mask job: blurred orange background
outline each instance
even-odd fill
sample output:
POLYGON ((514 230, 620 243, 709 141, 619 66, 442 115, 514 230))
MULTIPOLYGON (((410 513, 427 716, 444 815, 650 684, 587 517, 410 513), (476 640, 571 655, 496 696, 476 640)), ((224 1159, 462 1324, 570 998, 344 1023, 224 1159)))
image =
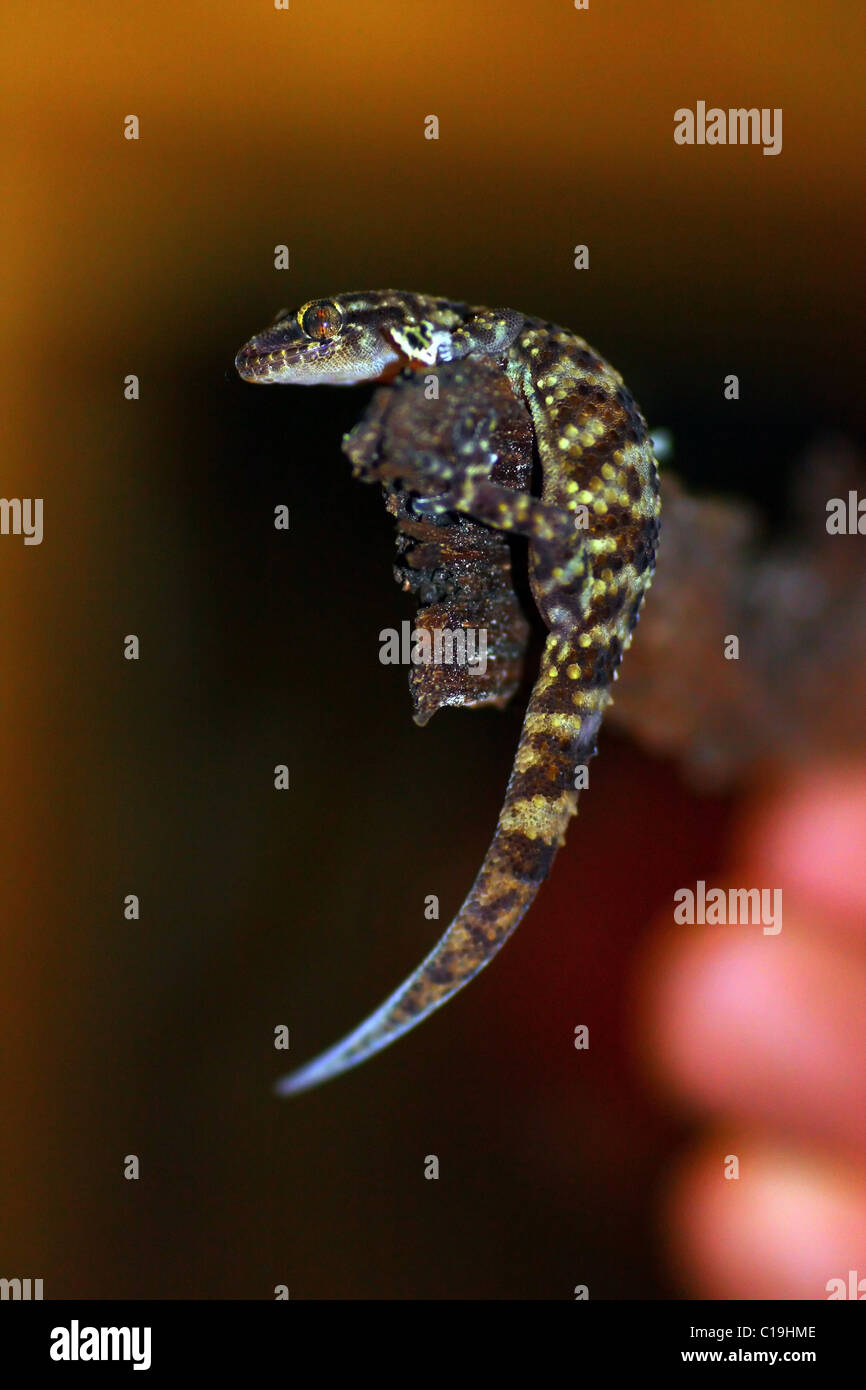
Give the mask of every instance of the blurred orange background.
POLYGON ((289 1024, 295 1062, 331 1042, 379 1002, 432 943, 422 899, 438 892, 444 921, 468 888, 494 825, 521 712, 442 714, 425 730, 413 728, 402 674, 378 664, 378 631, 410 614, 391 579, 391 526, 376 497, 353 484, 338 441, 361 414, 370 392, 250 392, 232 377, 234 351, 281 306, 349 288, 396 286, 519 308, 572 326, 616 363, 653 424, 673 431, 677 469, 697 488, 749 492, 776 521, 788 463, 822 431, 862 434, 862 75, 863 16, 846 3, 664 3, 406 4, 212 3, 6 7, 1 19, 4 118, 3 496, 44 497, 44 544, 0 537, 0 762, 6 809, 2 859, 3 1208, 0 1276, 44 1277, 46 1297, 268 1298, 281 1282, 297 1297, 564 1298, 581 1282, 598 1298, 675 1297, 691 1290, 668 1266, 657 1226, 657 1193, 692 1121, 649 1090, 626 1040, 632 950, 678 886, 723 872, 736 800, 695 796, 669 768, 607 732, 576 827, 537 906, 498 962, 431 1023, 347 1079, 289 1104, 272 1099, 274 1026, 289 1024), (784 109, 784 150, 675 146, 672 112, 698 101, 784 109), (274 763, 291 765, 292 792, 278 798, 270 782, 274 763), (291 506, 291 536, 273 533, 276 503, 291 506), (141 661, 122 660, 124 634, 141 635, 141 661), (141 921, 123 920, 124 894, 141 894, 141 921), (724 402, 721 381, 739 374, 741 402, 724 402), (123 1181, 125 1154, 141 1157, 141 1181, 123 1181), (576 1024, 591 1025, 590 1052, 573 1051, 576 1024), (575 244, 590 246, 590 271, 572 269, 575 244), (423 1181, 427 1153, 440 1156, 441 1181, 423 1181), (141 377, 141 400, 123 400, 126 374, 141 377), (274 270, 276 244, 290 246, 291 270, 274 270), (141 139, 122 138, 126 115, 140 117, 141 139), (422 138, 426 115, 439 116, 439 141, 422 138))

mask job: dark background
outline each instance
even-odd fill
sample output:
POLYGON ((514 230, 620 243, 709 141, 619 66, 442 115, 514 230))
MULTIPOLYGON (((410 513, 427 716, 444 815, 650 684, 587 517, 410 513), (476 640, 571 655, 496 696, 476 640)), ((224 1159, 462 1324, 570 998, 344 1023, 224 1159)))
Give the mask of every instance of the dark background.
POLYGON ((751 494, 774 525, 784 518, 784 481, 795 458, 830 429, 856 440, 865 422, 857 349, 862 322, 861 17, 849 4, 566 4, 305 4, 279 13, 263 3, 9 8, 3 18, 6 176, 3 495, 44 497, 44 545, 0 539, 0 766, 6 811, 2 850, 2 1275, 44 1277, 46 1297, 268 1298, 281 1282, 298 1298, 567 1298, 580 1282, 598 1299, 681 1295, 658 1254, 657 1194, 690 1124, 641 1077, 642 1040, 629 1025, 633 951, 676 887, 723 870, 743 797, 696 796, 676 772, 607 730, 568 847, 530 917, 494 965, 435 1019, 357 1072, 291 1103, 273 1100, 270 1084, 288 1065, 271 1045, 275 1024, 289 1025, 295 1063, 330 1043, 377 1005, 433 943, 423 897, 440 894, 443 924, 470 885, 496 819, 522 712, 442 712, 422 731, 412 725, 404 672, 378 663, 378 632, 412 613, 391 580, 392 527, 375 492, 353 482, 338 444, 369 400, 370 390, 253 391, 233 377, 233 353, 281 307, 340 290, 395 286, 518 308, 574 327, 617 365, 653 425, 673 431, 676 469, 698 490, 751 494), (784 152, 674 145, 673 112, 696 103, 784 108, 784 152), (291 533, 273 532, 275 504, 291 507, 291 533), (291 792, 273 791, 272 768, 289 763, 291 792), (125 634, 141 636, 141 661, 121 659, 125 634), (126 923, 122 900, 140 894, 142 920, 126 923), (590 271, 572 269, 574 244, 589 244, 590 271), (141 1181, 123 1181, 125 1154, 140 1156, 141 1181), (590 1052, 572 1049, 576 1024, 590 1024, 590 1052), (141 377, 141 400, 123 400, 125 374, 141 377), (722 399, 726 374, 740 376, 740 402, 722 399), (273 269, 275 244, 289 244, 291 270, 273 269), (423 1180, 424 1155, 436 1153, 442 1178, 423 1180), (140 116, 140 141, 122 138, 127 114, 140 116), (437 143, 422 138, 429 113, 441 120, 437 143))

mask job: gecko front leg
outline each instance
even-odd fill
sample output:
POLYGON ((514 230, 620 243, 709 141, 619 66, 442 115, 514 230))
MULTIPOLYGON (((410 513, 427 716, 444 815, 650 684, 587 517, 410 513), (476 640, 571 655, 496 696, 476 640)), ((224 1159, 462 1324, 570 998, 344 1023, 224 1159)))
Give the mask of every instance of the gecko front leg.
MULTIPOLYGON (((384 454, 380 445, 389 411, 386 393, 379 393, 365 419, 343 441, 355 475, 368 482, 393 480, 413 493, 413 511, 437 519, 456 512, 499 531, 543 543, 555 543, 559 557, 579 546, 578 517, 561 506, 542 501, 529 493, 532 439, 528 412, 511 391, 502 397, 508 381, 503 372, 485 357, 442 368, 437 372, 439 396, 421 399, 417 390, 412 405, 417 429, 397 437, 391 430, 384 454), (520 469, 502 467, 500 456, 510 447, 523 449, 520 469), (438 422, 432 439, 429 427, 418 436, 424 410, 438 422), (518 409, 524 418, 516 423, 524 432, 515 447, 515 416, 518 409)), ((581 572, 577 562, 560 574, 575 577, 581 572)))

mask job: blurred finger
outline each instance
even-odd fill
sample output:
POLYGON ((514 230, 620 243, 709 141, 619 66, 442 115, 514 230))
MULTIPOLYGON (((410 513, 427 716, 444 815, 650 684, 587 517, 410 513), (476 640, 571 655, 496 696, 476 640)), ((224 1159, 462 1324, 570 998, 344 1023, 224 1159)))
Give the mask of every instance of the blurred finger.
POLYGON ((733 1137, 725 1133, 713 1135, 685 1160, 670 1189, 663 1211, 665 1238, 678 1279, 694 1296, 710 1299, 826 1299, 833 1293, 852 1284, 850 1270, 866 1277, 866 1182, 835 1163, 808 1155, 792 1153, 746 1132, 733 1137), (739 1178, 725 1178, 725 1160, 732 1154, 740 1156, 739 1178))

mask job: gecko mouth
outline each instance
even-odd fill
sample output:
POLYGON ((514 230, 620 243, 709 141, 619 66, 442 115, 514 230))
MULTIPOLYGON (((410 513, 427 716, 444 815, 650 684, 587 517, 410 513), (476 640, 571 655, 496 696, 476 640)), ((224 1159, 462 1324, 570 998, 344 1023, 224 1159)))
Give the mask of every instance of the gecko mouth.
POLYGON ((277 346, 279 339, 268 339, 266 334, 252 339, 240 349, 235 359, 236 370, 244 381, 261 384, 279 381, 295 368, 321 361, 329 352, 331 345, 328 341, 300 341, 277 346))

